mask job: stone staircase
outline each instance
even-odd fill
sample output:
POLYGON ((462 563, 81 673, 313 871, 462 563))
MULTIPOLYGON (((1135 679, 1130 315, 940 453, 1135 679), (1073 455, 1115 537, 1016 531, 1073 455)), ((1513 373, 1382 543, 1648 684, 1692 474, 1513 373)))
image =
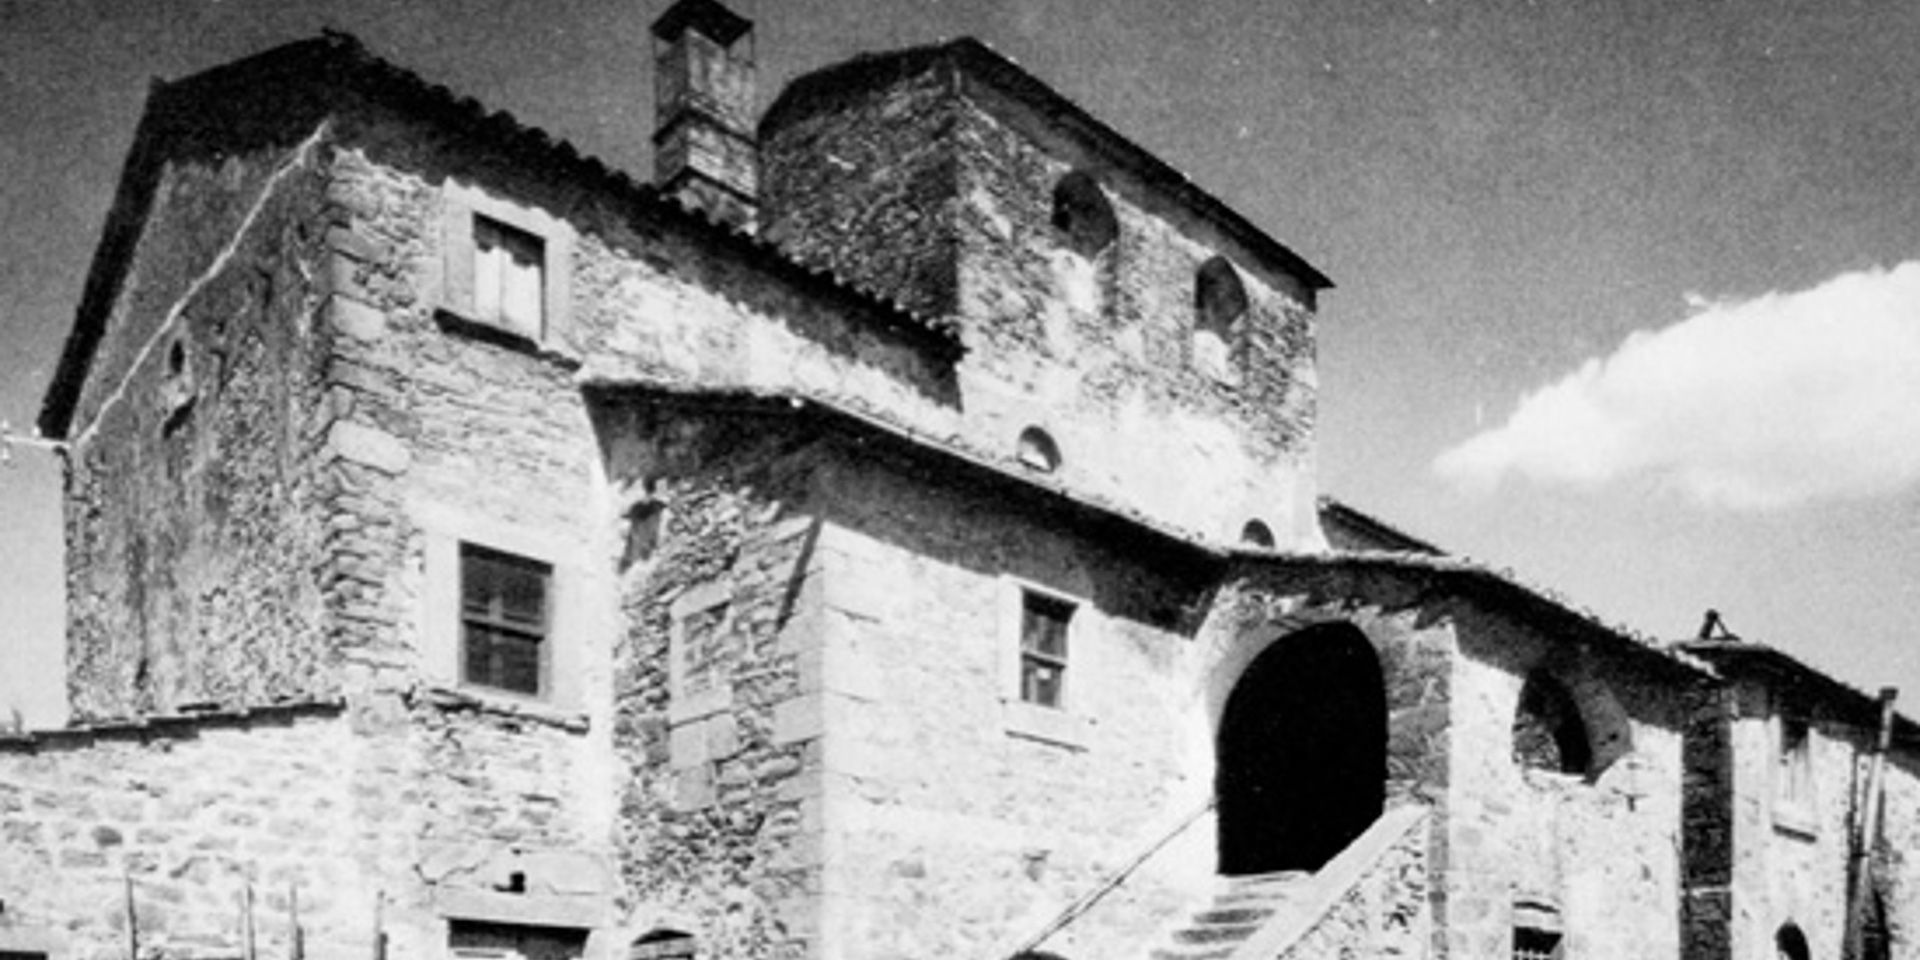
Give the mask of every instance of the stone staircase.
POLYGON ((1313 887, 1313 874, 1297 871, 1221 878, 1210 905, 1196 913, 1183 925, 1172 931, 1164 945, 1151 951, 1150 960, 1225 960, 1258 931, 1289 913, 1311 908, 1314 898, 1308 896, 1313 887))

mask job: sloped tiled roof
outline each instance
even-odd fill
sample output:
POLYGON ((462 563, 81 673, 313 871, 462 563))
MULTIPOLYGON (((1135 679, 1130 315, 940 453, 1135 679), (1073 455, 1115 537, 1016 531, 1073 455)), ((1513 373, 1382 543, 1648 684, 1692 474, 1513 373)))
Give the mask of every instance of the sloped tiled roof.
POLYGON ((1156 521, 1127 506, 1085 496, 1046 476, 1009 469, 984 457, 828 399, 786 390, 716 390, 643 378, 594 379, 582 384, 587 391, 607 396, 633 395, 686 406, 714 406, 776 415, 813 418, 825 426, 878 442, 887 450, 932 463, 931 475, 962 478, 986 485, 998 494, 1038 504, 1057 522, 1126 537, 1179 560, 1185 573, 1216 577, 1229 562, 1270 563, 1317 568, 1356 567, 1431 575, 1497 608, 1599 640, 1697 676, 1714 676, 1709 664, 1641 632, 1606 619, 1543 588, 1527 584, 1511 571, 1497 570, 1469 559, 1419 551, 1281 551, 1241 547, 1229 548, 1205 542, 1190 532, 1156 521))
MULTIPOLYGON (((1875 694, 1834 677, 1769 644, 1731 636, 1688 640, 1676 643, 1674 647, 1713 665, 1725 675, 1756 674, 1775 679, 1810 697, 1838 702, 1842 718, 1861 728, 1878 721, 1878 698, 1875 694)), ((1920 726, 1906 716, 1895 712, 1895 736, 1902 746, 1920 749, 1920 726)))
POLYGON ((1092 143, 1100 154, 1139 177, 1147 186, 1164 191, 1177 202, 1195 212, 1260 257, 1280 267, 1314 290, 1331 289, 1334 281, 1186 175, 1137 144, 979 39, 963 37, 947 42, 857 57, 801 76, 787 85, 760 121, 763 130, 779 127, 795 116, 807 114, 842 97, 943 67, 979 81, 1030 106, 1050 121, 1092 143))
POLYGON ((629 203, 634 214, 674 223, 789 280, 862 307, 895 326, 926 334, 942 351, 958 356, 958 332, 949 319, 924 315, 817 265, 801 263, 770 242, 714 220, 557 137, 374 55, 352 35, 330 30, 319 37, 287 44, 174 82, 155 81, 68 338, 38 418, 43 435, 65 437, 83 383, 142 229, 161 166, 183 144, 205 145, 250 135, 232 122, 237 117, 256 117, 257 128, 299 117, 315 122, 358 101, 374 102, 433 122, 472 140, 478 148, 538 165, 549 174, 629 203), (210 110, 209 104, 234 103, 229 110, 210 110))
POLYGON ((1355 550, 1318 553, 1238 549, 1234 553, 1244 559, 1269 558, 1300 565, 1333 568, 1343 566, 1363 567, 1432 575, 1459 587, 1464 594, 1480 598, 1498 608, 1515 611, 1525 617, 1616 644, 1636 653, 1653 656, 1685 671, 1712 677, 1715 672, 1708 663, 1630 626, 1610 620, 1548 588, 1527 582, 1512 570, 1495 568, 1469 558, 1417 550, 1355 550))

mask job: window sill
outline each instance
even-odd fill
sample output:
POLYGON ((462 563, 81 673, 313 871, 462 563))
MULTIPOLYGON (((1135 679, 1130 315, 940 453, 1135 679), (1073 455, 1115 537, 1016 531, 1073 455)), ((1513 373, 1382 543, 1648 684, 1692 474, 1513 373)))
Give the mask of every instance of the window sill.
POLYGON ((1012 737, 1030 740, 1077 751, 1088 750, 1092 723, 1089 718, 1066 710, 1046 707, 1018 700, 1004 700, 1002 704, 1002 722, 1007 734, 1012 737))
POLYGON ((433 321, 443 332, 557 362, 572 368, 580 367, 580 360, 546 346, 541 339, 522 332, 470 317, 446 307, 438 307, 433 312, 433 321))
POLYGON ((445 711, 469 710, 488 715, 534 722, 577 733, 585 733, 591 725, 585 713, 542 701, 471 686, 451 687, 435 685, 425 688, 422 699, 428 704, 445 711))
POLYGON ((1772 821, 1773 828, 1776 833, 1809 841, 1814 841, 1818 839, 1819 832, 1811 811, 1797 804, 1777 804, 1773 812, 1772 821))

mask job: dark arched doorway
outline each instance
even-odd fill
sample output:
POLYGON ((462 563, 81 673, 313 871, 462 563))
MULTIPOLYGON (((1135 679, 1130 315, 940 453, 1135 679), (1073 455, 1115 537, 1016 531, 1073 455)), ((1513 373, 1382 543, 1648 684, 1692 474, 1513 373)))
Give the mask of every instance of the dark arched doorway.
POLYGON ((1777 957, 1781 960, 1810 960, 1811 951, 1805 935, 1797 925, 1789 922, 1780 927, 1776 932, 1775 940, 1777 957))
POLYGON ((1228 697, 1216 738, 1220 870, 1229 875, 1318 869, 1355 839, 1380 815, 1384 801, 1386 721, 1385 696, 1378 659, 1363 634, 1349 624, 1325 624, 1304 629, 1272 643, 1251 662, 1228 697))

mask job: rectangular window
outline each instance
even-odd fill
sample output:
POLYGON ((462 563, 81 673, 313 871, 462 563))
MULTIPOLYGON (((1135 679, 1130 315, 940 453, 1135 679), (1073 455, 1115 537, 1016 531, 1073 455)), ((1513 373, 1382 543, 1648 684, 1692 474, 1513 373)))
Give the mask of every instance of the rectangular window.
POLYGON ((1514 960, 1560 960, 1562 955, 1560 950, 1561 934, 1557 932, 1527 927, 1516 927, 1514 931, 1512 956, 1514 960))
POLYGON ((1813 797, 1813 771, 1811 759, 1810 723, 1804 716, 1789 716, 1783 714, 1780 719, 1780 740, 1778 799, 1802 812, 1811 813, 1813 797))
POLYGON ((1028 591, 1022 591, 1020 693, 1022 701, 1056 709, 1064 706, 1065 675, 1068 659, 1069 625, 1075 610, 1073 603, 1028 591))
POLYGON ((552 570, 547 564, 468 544, 461 545, 461 564, 462 682, 538 697, 545 694, 544 674, 545 644, 549 631, 549 588, 552 570))
POLYGON ((561 927, 544 927, 455 919, 449 923, 449 946, 451 954, 460 960, 578 960, 584 953, 588 931, 561 927))
POLYGON ((537 339, 544 330, 545 267, 544 246, 540 237, 476 213, 473 220, 474 261, 473 268, 474 311, 478 320, 537 339))

